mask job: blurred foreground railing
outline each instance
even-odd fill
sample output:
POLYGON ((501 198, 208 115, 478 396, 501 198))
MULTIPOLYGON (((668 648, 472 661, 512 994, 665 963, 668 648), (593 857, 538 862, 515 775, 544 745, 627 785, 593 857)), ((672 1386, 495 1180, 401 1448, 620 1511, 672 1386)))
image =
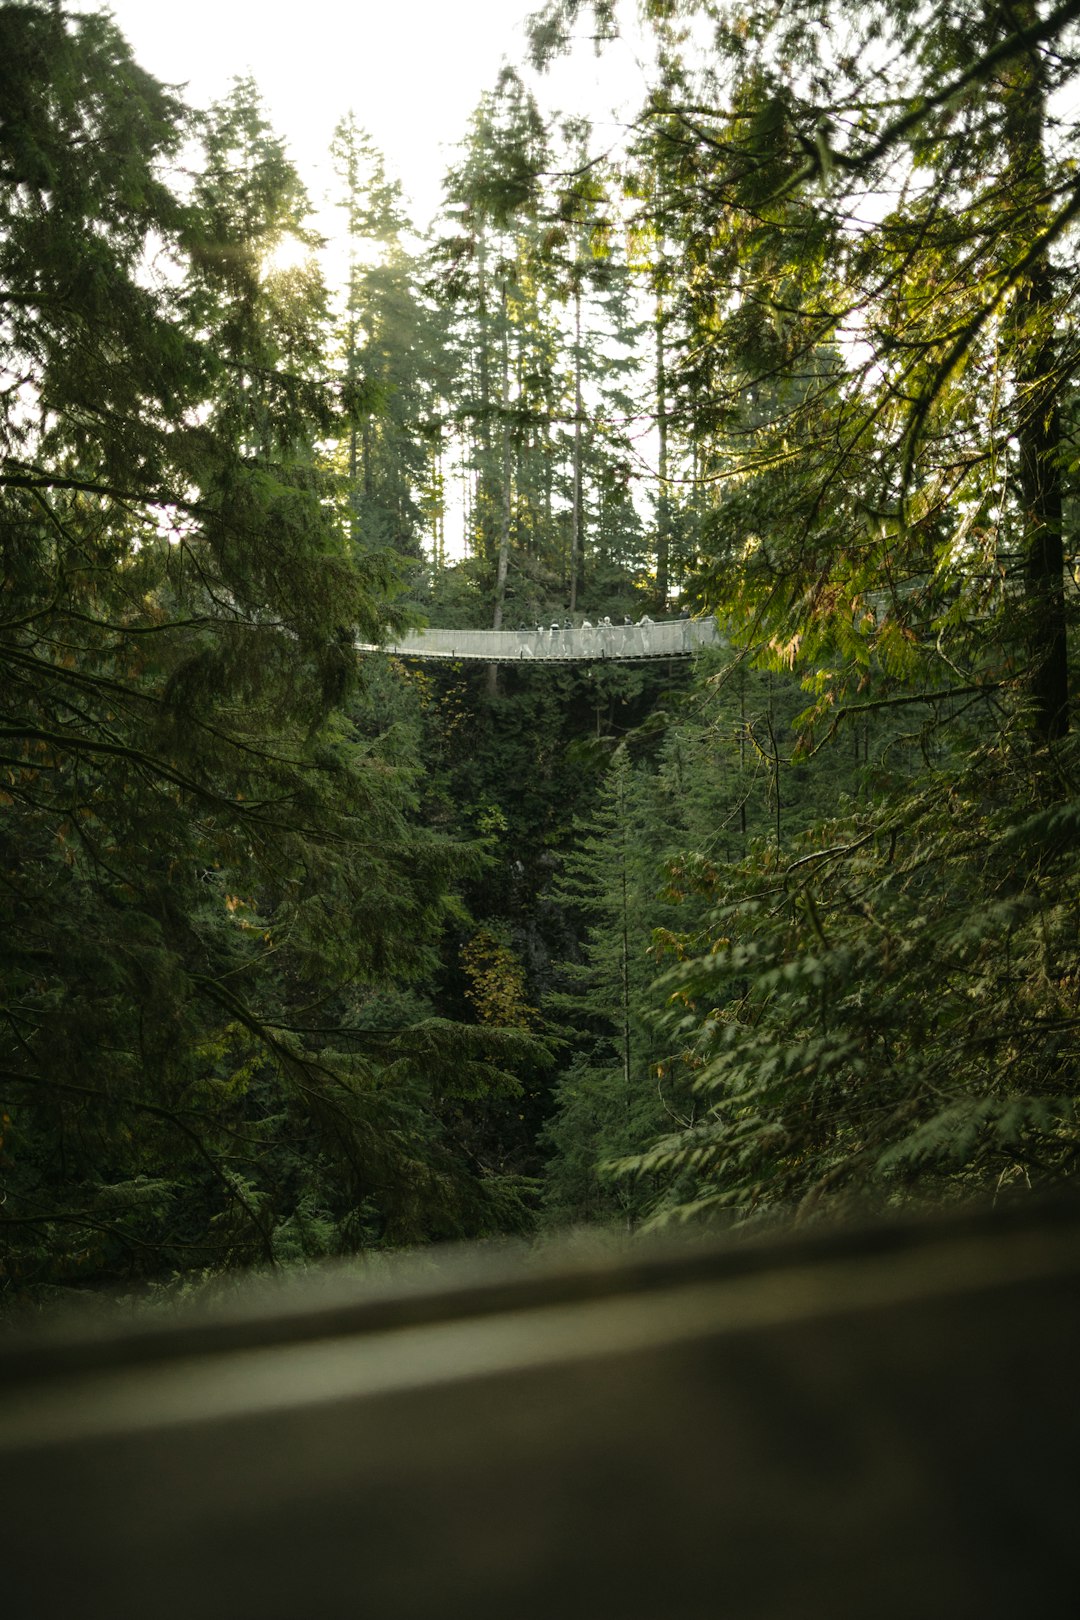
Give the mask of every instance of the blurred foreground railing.
POLYGON ((568 1620, 924 1620, 928 1617, 1033 1617, 1074 1612, 1078 1539, 1077 1347, 1080 1343, 1080 1212, 1070 1208, 1008 1212, 758 1246, 634 1250, 600 1259, 426 1258, 376 1284, 344 1271, 259 1293, 240 1292, 230 1307, 137 1319, 112 1330, 72 1322, 46 1334, 0 1340, 3 1611, 7 1619, 340 1620, 568 1620))

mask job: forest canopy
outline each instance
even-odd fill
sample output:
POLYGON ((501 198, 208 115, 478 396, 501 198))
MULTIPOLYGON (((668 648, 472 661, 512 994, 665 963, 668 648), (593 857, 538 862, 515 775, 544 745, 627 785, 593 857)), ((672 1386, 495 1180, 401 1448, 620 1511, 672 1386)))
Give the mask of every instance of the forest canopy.
POLYGON ((166 1285, 226 1268, 585 1223, 629 1229, 671 1220, 747 1224, 1049 1187, 1075 1170, 1080 1019, 1080 823, 1075 732, 1078 293, 1077 1, 1059 5, 553 0, 531 20, 532 65, 504 69, 466 130, 425 241, 358 113, 342 113, 331 150, 345 271, 326 274, 313 203, 250 78, 209 110, 192 109, 141 70, 109 16, 26 0, 0 6, 0 692, 0 1282, 6 1295, 166 1285), (716 616, 723 647, 688 663, 475 670, 356 653, 411 622, 488 627, 681 613, 716 616), (631 26, 651 41, 652 84, 622 140, 544 107, 542 63, 631 26))

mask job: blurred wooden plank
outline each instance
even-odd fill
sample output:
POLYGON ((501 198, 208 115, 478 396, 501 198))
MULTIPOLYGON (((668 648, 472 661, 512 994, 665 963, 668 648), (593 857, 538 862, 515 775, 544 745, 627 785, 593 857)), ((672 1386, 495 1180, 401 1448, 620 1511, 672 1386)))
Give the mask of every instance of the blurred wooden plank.
POLYGON ((281 1617, 543 1617, 853 1617, 1040 1615, 1074 1602, 1078 1504, 1075 1357, 1080 1335, 1080 1215, 1070 1207, 816 1237, 804 1243, 664 1250, 544 1265, 472 1259, 365 1290, 347 1275, 119 1334, 72 1329, 0 1350, 7 1399, 0 1434, 8 1616, 281 1617))

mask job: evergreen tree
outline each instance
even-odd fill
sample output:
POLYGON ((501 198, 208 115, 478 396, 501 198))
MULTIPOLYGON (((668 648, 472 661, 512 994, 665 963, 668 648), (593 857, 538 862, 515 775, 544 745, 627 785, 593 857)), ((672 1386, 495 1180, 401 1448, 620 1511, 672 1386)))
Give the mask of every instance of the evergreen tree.
POLYGON ((344 217, 348 262, 343 311, 338 333, 345 387, 354 405, 345 447, 353 533, 357 543, 370 548, 388 547, 402 555, 418 555, 422 516, 418 500, 428 472, 429 443, 440 408, 434 394, 439 367, 438 338, 419 296, 417 270, 401 239, 409 230, 399 183, 388 179, 384 158, 350 113, 336 128, 331 149, 339 191, 335 200, 344 217))
POLYGON ((620 1222, 631 1228, 646 1206, 645 1189, 627 1178, 614 1183, 604 1168, 678 1117, 666 1092, 646 990, 654 974, 650 957, 652 906, 657 880, 640 790, 625 746, 614 752, 593 816, 575 821, 576 839, 566 855, 554 892, 583 925, 579 960, 564 960, 559 971, 565 988, 550 991, 545 1005, 573 1054, 554 1095, 554 1110, 543 1136, 551 1152, 546 1172, 545 1199, 552 1218, 560 1222, 620 1222))
POLYGON ((499 1037, 445 1027, 405 992, 434 959, 453 853, 414 819, 414 774, 355 698, 354 637, 378 638, 391 582, 379 559, 352 557, 338 496, 315 446, 341 422, 336 393, 324 384, 325 300, 313 270, 281 271, 269 256, 284 232, 309 241, 302 188, 245 82, 205 123, 207 163, 183 205, 159 178, 190 132, 185 111, 136 65, 112 22, 30 3, 0 9, 5 117, 0 133, 3 368, 15 383, 2 394, 3 776, 0 782, 4 1287, 92 1285, 360 1244, 486 1229, 515 1217, 499 1183, 479 1175, 454 1136, 454 1098, 514 1084, 498 1064, 499 1037))
POLYGON ((501 628, 506 598, 514 513, 514 451, 521 434, 521 401, 516 397, 511 332, 518 307, 527 308, 530 290, 522 280, 514 224, 535 210, 536 178, 543 166, 544 130, 538 110, 516 74, 506 68, 494 93, 483 99, 473 119, 461 163, 446 178, 446 209, 452 229, 433 250, 440 291, 457 309, 451 346, 464 387, 458 396, 457 415, 464 432, 468 462, 472 475, 470 529, 492 603, 492 627, 501 628))
POLYGON ((634 317, 627 266, 617 247, 619 236, 611 175, 602 159, 590 153, 590 127, 576 119, 565 126, 562 172, 549 205, 551 219, 539 249, 554 301, 565 309, 563 415, 570 423, 570 433, 564 434, 569 525, 568 596, 571 611, 584 604, 594 611, 617 605, 611 598, 639 563, 641 525, 629 493, 632 459, 626 426, 635 408, 627 386, 635 369, 633 354, 641 335, 641 325, 634 317), (590 563, 601 563, 597 579, 591 577, 590 563))
MULTIPOLYGON (((802 749, 865 747, 861 793, 800 847, 782 828, 717 876, 715 924, 666 982, 674 1023, 699 1074, 695 1124, 634 1160, 641 1173, 668 1178, 667 1207, 749 1215, 1052 1182, 1075 1166, 1075 934, 1067 918, 1077 874, 1068 839, 1077 760, 1071 730, 1067 411, 1075 365, 1076 127, 1063 94, 1075 76, 1074 8, 955 7, 929 17, 894 6, 822 8, 802 1, 739 13, 693 1, 648 9, 662 37, 661 69, 649 106, 647 149, 662 189, 684 347, 667 362, 665 385, 694 422, 697 464, 720 481, 704 519, 700 596, 726 620, 743 657, 800 672, 808 693, 802 749)), ((548 10, 548 39, 582 8, 572 1, 548 10)))

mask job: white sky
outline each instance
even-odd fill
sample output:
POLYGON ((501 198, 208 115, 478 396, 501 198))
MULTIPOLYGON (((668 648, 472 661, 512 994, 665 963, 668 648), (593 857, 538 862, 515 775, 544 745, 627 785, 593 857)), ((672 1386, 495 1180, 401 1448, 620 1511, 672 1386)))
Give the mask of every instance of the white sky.
MULTIPOLYGON (((390 177, 401 180, 416 228, 424 232, 439 206, 442 180, 482 93, 493 88, 504 59, 519 68, 545 108, 587 114, 596 123, 595 150, 619 144, 619 113, 635 114, 645 99, 647 75, 637 56, 643 45, 609 44, 599 59, 586 37, 570 62, 559 63, 541 81, 525 70, 525 19, 543 0, 179 0, 64 0, 71 11, 110 10, 140 65, 166 84, 180 88, 188 104, 203 108, 227 94, 233 77, 250 74, 260 88, 274 132, 283 138, 310 192, 318 228, 331 239, 322 262, 332 284, 339 256, 332 239, 339 214, 323 207, 333 186, 328 149, 335 124, 351 109, 385 156, 390 177)), ((458 556, 464 549, 464 510, 459 491, 449 490, 447 553, 458 556)))
MULTIPOLYGON (((285 138, 318 206, 329 183, 326 154, 334 125, 350 108, 386 156, 390 174, 401 180, 418 226, 423 230, 437 207, 441 179, 482 92, 493 87, 502 59, 521 64, 525 54, 524 19, 541 0, 181 0, 68 0, 74 10, 110 9, 142 67, 167 83, 186 86, 186 100, 200 107, 227 94, 232 77, 250 72, 263 93, 273 128, 285 138)), ((547 95, 563 107, 573 102, 604 118, 616 84, 635 102, 641 99, 643 84, 629 52, 596 63, 590 51, 572 78, 561 72, 547 95)))

